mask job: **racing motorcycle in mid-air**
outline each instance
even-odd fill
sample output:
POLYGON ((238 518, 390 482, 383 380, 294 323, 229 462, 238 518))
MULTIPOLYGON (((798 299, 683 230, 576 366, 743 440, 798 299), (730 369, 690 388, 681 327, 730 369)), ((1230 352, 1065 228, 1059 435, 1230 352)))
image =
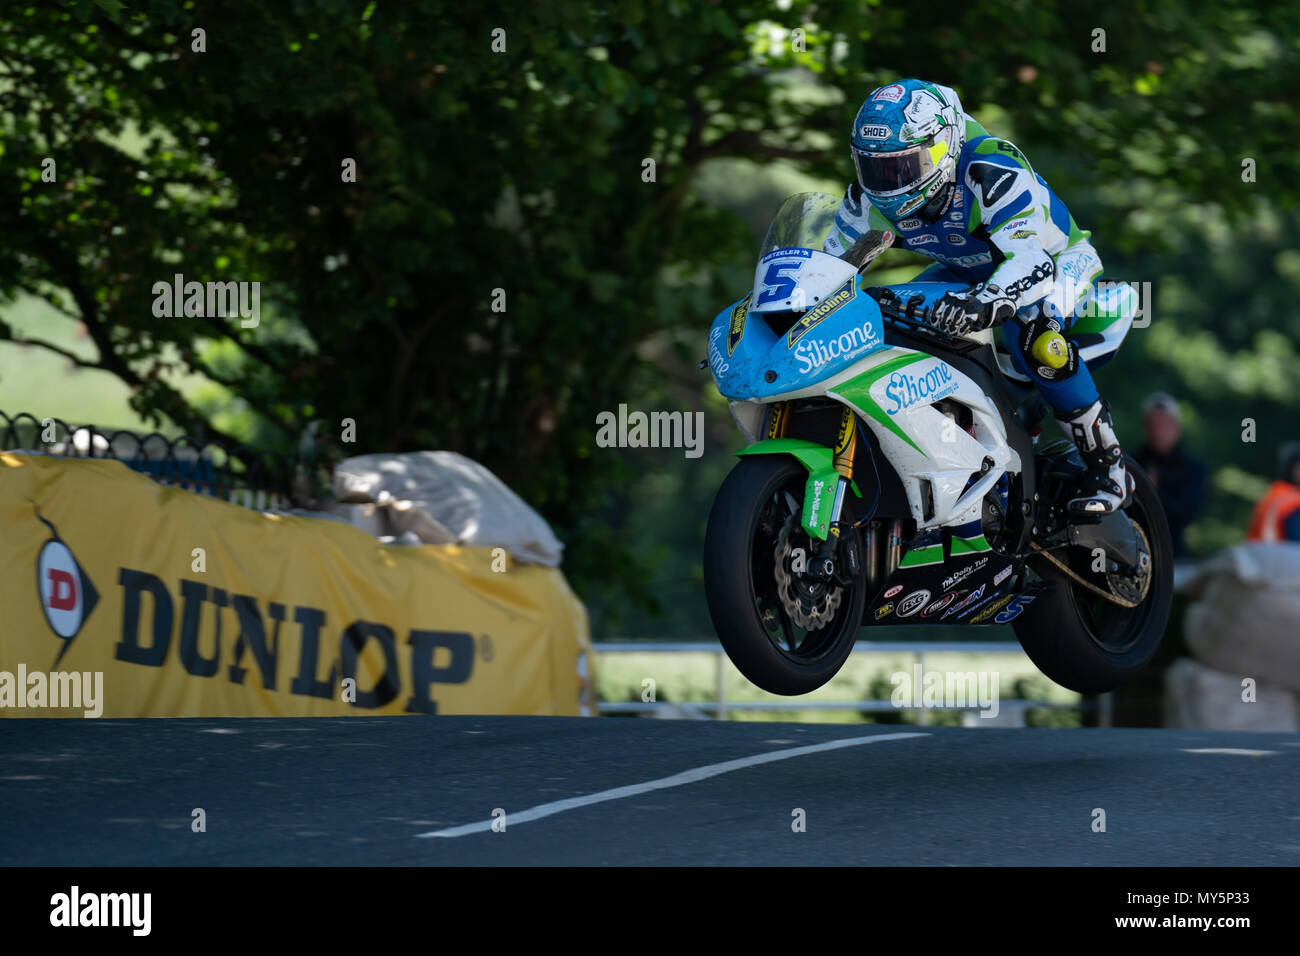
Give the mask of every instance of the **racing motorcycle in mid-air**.
MULTIPOLYGON (((1072 441, 1039 439, 1048 406, 990 331, 946 336, 925 321, 932 306, 954 283, 916 281, 872 288, 855 262, 821 251, 841 200, 825 193, 802 193, 786 199, 765 234, 750 294, 719 312, 709 331, 707 364, 747 444, 716 495, 705 536, 704 580, 711 619, 729 658, 751 682, 772 693, 798 696, 827 683, 845 662, 862 627, 1010 624, 1033 663, 1052 681, 1080 693, 1106 693, 1132 676, 1154 655, 1166 627, 1172 595, 1172 548, 1166 519, 1152 482, 1131 458, 1125 459, 1134 488, 1121 510, 1103 516, 1071 514, 1066 507, 1086 469, 1072 441)), ((1091 307, 1068 329, 1084 362, 1094 369, 1113 357, 1134 320, 1137 292, 1123 283, 1099 283, 1091 307)))

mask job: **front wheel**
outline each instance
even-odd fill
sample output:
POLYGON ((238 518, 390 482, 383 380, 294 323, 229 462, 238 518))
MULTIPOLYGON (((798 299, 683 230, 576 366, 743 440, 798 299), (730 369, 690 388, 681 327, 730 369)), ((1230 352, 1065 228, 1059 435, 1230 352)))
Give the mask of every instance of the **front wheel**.
POLYGON ((792 696, 807 693, 825 684, 837 673, 853 648, 867 598, 865 582, 858 580, 849 588, 799 572, 798 549, 810 560, 815 548, 800 523, 807 471, 793 459, 784 455, 742 458, 723 483, 714 502, 707 526, 703 567, 706 595, 714 627, 730 659, 747 679, 770 693, 792 696))
POLYGON ((1057 587, 1051 595, 1035 599, 1012 623, 1022 647, 1042 673, 1061 686, 1085 694, 1107 693, 1135 676, 1156 652, 1168 621, 1173 591, 1173 564, 1172 545, 1166 518, 1153 484, 1138 464, 1126 455, 1126 465, 1134 480, 1135 492, 1124 512, 1137 527, 1147 556, 1149 580, 1093 570, 1093 556, 1084 548, 1072 547, 1057 553, 1077 576, 1102 589, 1138 602, 1136 607, 1126 608, 1103 598, 1040 556, 1033 561, 1034 570, 1057 587))

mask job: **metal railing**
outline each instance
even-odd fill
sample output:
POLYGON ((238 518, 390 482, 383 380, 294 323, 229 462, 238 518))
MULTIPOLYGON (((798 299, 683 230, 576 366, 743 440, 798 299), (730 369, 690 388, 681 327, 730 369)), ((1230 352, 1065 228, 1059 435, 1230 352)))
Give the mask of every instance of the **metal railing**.
MULTIPOLYGON (((716 656, 716 696, 715 700, 686 702, 600 701, 597 708, 601 714, 662 712, 673 708, 701 714, 713 712, 715 719, 726 719, 728 710, 776 711, 814 710, 880 713, 916 710, 918 725, 928 725, 928 711, 935 710, 971 712, 981 709, 977 702, 967 706, 896 705, 890 700, 800 701, 727 701, 726 678, 730 661, 718 642, 605 641, 592 644, 595 655, 621 653, 704 653, 716 656)), ((1018 643, 1005 641, 990 642, 944 641, 857 641, 851 654, 910 654, 923 670, 926 655, 944 653, 1026 655, 1018 643)), ((1043 700, 1016 699, 999 701, 999 709, 1021 713, 1030 709, 1086 710, 1087 703, 1082 698, 1078 704, 1065 704, 1043 700)), ((1105 694, 1098 701, 1099 725, 1109 726, 1111 695, 1105 694)))
POLYGON ((53 417, 41 419, 25 411, 11 417, 0 410, 0 451, 30 451, 62 457, 116 460, 164 484, 263 510, 287 507, 291 502, 292 482, 298 462, 291 457, 241 446, 231 449, 221 443, 183 435, 171 439, 158 432, 143 435, 126 429, 101 429, 91 425, 72 425, 53 417))

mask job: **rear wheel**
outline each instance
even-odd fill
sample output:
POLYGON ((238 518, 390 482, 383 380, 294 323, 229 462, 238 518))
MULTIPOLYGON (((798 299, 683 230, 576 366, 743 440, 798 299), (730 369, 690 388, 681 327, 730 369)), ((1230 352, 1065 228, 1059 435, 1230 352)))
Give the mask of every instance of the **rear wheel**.
POLYGON ((1077 546, 1054 552, 1074 573, 1097 588, 1140 603, 1128 609, 1110 601, 1070 577, 1041 556, 1032 560, 1033 569, 1043 578, 1058 585, 1054 593, 1034 600, 1012 623, 1018 639, 1039 670, 1056 683, 1077 692, 1093 694, 1111 691, 1136 675, 1156 652, 1168 621, 1173 589, 1172 545, 1165 515, 1150 479, 1130 457, 1125 461, 1137 489, 1124 511, 1138 529, 1148 567, 1130 575, 1093 571, 1093 554, 1077 546))
POLYGON ((706 595, 714 627, 728 656, 747 679, 768 692, 784 695, 805 694, 823 685, 837 673, 852 649, 867 599, 865 583, 859 580, 849 589, 798 570, 797 550, 811 563, 814 545, 800 525, 807 471, 793 459, 783 455, 742 458, 721 486, 711 511, 705 540, 704 571, 706 595))

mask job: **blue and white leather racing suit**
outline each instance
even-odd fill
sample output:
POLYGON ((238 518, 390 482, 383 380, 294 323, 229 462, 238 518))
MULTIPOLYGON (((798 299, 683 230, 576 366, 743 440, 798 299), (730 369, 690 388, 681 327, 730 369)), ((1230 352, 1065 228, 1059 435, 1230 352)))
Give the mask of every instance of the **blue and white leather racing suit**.
POLYGON ((824 250, 841 257, 864 235, 869 240, 856 252, 863 264, 892 245, 912 250, 936 261, 915 279, 973 284, 984 282, 998 285, 1016 304, 1017 316, 1003 325, 1003 335, 1015 367, 1032 380, 1058 415, 1087 407, 1099 399, 1097 386, 1073 343, 1068 343, 1069 359, 1061 369, 1051 369, 1032 358, 1030 344, 1047 331, 1064 332, 1089 304, 1103 267, 1086 231, 1079 230, 1068 210, 1012 142, 989 135, 980 124, 966 116, 966 142, 960 153, 956 183, 946 210, 932 223, 914 217, 894 223, 871 205, 856 182, 849 187, 824 250))

